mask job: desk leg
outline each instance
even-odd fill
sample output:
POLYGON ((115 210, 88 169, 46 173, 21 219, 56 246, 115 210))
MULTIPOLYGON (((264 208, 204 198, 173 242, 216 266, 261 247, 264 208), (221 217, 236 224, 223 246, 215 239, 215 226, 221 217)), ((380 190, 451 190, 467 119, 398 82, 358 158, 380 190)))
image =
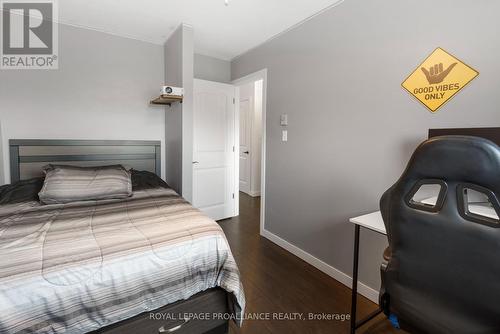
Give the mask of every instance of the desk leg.
POLYGON ((350 334, 354 334, 356 330, 356 313, 357 301, 358 271, 359 249, 360 226, 356 224, 355 225, 354 251, 353 263, 352 284, 352 298, 351 303, 350 326, 350 334))

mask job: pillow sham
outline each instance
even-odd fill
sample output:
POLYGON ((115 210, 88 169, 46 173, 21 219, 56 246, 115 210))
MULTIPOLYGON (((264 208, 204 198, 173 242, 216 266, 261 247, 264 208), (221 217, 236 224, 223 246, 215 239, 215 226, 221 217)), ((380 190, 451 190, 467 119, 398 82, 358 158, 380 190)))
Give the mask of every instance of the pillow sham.
POLYGON ((111 199, 120 199, 128 197, 132 195, 132 185, 130 172, 120 165, 105 166, 97 167, 82 167, 50 164, 44 167, 45 178, 43 186, 38 195, 41 202, 45 204, 59 204, 80 201, 111 199))

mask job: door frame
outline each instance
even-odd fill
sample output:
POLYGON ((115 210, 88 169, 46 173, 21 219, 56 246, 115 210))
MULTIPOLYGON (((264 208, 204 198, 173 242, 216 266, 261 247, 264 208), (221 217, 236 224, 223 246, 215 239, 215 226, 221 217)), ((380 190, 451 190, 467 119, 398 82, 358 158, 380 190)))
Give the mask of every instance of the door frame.
MULTIPOLYGON (((236 86, 236 93, 235 120, 238 126, 234 128, 238 132, 236 137, 237 143, 236 148, 237 152, 236 156, 238 157, 236 168, 238 172, 238 182, 237 189, 239 195, 239 119, 240 115, 239 96, 239 86, 248 83, 263 80, 262 113, 262 135, 261 158, 261 194, 260 217, 260 235, 263 235, 265 228, 265 195, 266 147, 266 130, 267 108, 267 82, 268 72, 267 68, 263 69, 234 80, 231 83, 236 86)), ((235 204, 237 205, 239 215, 239 199, 235 204)))

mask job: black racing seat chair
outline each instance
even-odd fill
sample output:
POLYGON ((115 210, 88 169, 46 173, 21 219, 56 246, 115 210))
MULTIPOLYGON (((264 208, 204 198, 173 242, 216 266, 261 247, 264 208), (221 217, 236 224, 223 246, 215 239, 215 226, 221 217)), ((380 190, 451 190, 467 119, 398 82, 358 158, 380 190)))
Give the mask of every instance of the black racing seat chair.
POLYGON ((455 334, 468 333, 500 333, 500 222, 498 218, 500 214, 500 148, 495 144, 485 139, 465 136, 442 136, 428 140, 417 148, 399 180, 382 195, 380 204, 389 242, 390 251, 384 252, 388 262, 381 267, 382 284, 380 295, 380 306, 395 325, 412 333, 451 333, 455 334), (416 201, 414 197, 419 188, 432 183, 441 187, 435 205, 420 201, 416 201), (482 196, 482 203, 473 203, 472 194, 482 196))

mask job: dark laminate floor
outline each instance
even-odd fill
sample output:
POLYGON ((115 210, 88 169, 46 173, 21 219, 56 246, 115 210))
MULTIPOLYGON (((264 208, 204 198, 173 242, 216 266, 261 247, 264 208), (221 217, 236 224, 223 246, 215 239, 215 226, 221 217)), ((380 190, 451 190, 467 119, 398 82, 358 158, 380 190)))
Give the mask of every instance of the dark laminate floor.
MULTIPOLYGON (((219 222, 225 232, 240 270, 247 300, 246 312, 255 313, 277 312, 288 313, 296 312, 306 314, 311 313, 346 314, 350 312, 351 290, 335 280, 288 252, 259 235, 260 198, 253 198, 241 192, 240 199, 240 216, 219 222)), ((241 329, 232 324, 230 334, 301 333, 349 333, 349 321, 327 320, 246 320, 241 329)), ((356 332, 366 334, 395 333, 403 334, 403 332, 393 329, 383 316, 380 316, 356 332)), ((360 296, 358 303, 358 316, 366 315, 376 308, 375 304, 360 296)))

